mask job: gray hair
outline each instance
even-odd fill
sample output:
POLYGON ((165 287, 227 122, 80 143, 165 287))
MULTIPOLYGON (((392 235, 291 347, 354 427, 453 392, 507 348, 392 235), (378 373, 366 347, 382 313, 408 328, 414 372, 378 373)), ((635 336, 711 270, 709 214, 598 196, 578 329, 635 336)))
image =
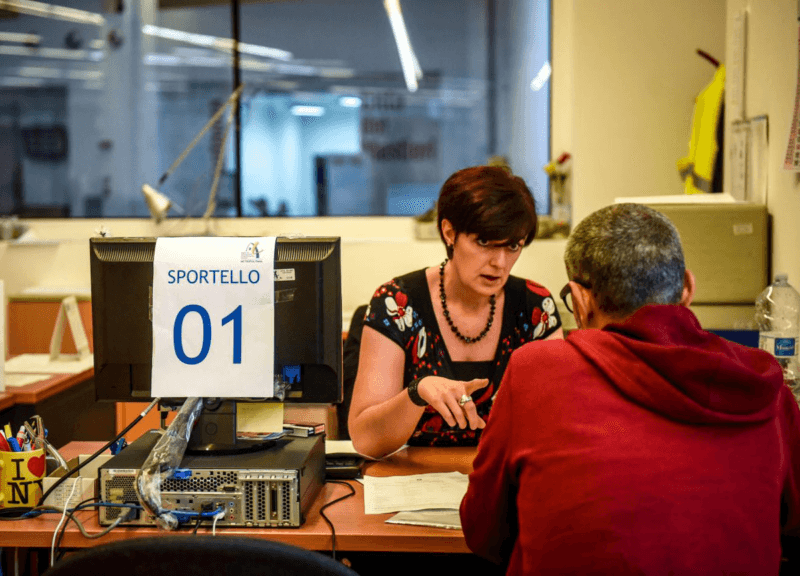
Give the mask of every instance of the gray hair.
POLYGON ((640 204, 626 203, 608 206, 593 213, 580 222, 570 234, 565 251, 565 263, 569 278, 591 289, 602 311, 614 317, 625 317, 646 304, 676 304, 680 302, 684 284, 685 266, 683 253, 677 229, 668 218, 656 210, 640 204))

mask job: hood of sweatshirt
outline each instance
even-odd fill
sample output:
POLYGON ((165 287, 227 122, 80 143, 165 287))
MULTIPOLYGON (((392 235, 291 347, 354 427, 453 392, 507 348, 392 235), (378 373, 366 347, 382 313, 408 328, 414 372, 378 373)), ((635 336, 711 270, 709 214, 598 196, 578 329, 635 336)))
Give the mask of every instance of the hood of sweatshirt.
POLYGON ((777 396, 783 384, 782 369, 775 359, 767 352, 733 343, 702 329, 696 317, 687 307, 676 305, 647 305, 622 322, 608 325, 601 330, 576 330, 566 340, 610 379, 615 387, 634 402, 674 420, 695 424, 751 424, 774 418, 777 408, 777 396))

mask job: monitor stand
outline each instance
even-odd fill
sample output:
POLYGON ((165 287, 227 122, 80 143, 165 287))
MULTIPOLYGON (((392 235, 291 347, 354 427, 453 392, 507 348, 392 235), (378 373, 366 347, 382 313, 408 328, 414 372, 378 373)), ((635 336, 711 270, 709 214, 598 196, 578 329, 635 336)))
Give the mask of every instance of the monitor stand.
POLYGON ((276 440, 249 440, 237 439, 237 416, 236 401, 216 398, 204 398, 202 412, 198 417, 190 436, 186 451, 187 455, 229 455, 256 452, 273 448, 276 444, 276 440))

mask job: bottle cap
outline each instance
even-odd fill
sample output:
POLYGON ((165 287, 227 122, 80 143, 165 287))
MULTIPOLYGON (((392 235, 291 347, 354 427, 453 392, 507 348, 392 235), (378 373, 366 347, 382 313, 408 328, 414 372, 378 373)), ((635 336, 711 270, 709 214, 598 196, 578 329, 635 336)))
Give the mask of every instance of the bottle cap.
POLYGON ((775 276, 775 282, 788 282, 788 274, 784 273, 776 273, 775 276))

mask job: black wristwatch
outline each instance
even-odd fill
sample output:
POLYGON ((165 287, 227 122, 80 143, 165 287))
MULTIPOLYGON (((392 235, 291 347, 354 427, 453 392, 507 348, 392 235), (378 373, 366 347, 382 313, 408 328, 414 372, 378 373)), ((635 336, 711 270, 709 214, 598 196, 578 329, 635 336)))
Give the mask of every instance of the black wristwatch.
POLYGON ((407 387, 408 394, 411 400, 415 405, 424 407, 429 404, 419 395, 418 390, 418 386, 422 378, 416 378, 411 381, 407 387))

